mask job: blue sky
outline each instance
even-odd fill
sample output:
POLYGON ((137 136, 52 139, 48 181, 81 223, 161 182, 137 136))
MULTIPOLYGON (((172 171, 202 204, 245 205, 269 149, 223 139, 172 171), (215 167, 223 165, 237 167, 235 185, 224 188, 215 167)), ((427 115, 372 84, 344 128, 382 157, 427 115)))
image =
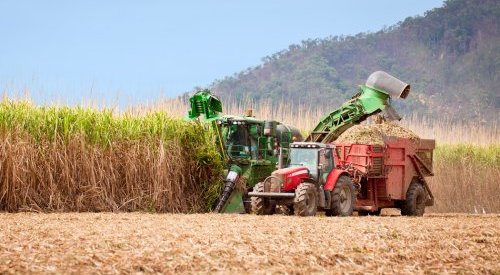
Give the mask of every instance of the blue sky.
POLYGON ((379 30, 383 27, 392 25, 409 16, 422 15, 429 9, 442 6, 443 1, 433 0, 404 1, 392 0, 364 1, 286 0, 142 1, 43 1, 1 0, 0 5, 0 91, 18 95, 27 89, 35 101, 41 103, 56 101, 61 103, 76 104, 90 99, 121 105, 151 102, 161 97, 174 96, 190 90, 196 86, 206 86, 216 79, 220 79, 261 63, 261 58, 287 48, 290 44, 311 38, 323 38, 332 35, 346 35, 379 30))

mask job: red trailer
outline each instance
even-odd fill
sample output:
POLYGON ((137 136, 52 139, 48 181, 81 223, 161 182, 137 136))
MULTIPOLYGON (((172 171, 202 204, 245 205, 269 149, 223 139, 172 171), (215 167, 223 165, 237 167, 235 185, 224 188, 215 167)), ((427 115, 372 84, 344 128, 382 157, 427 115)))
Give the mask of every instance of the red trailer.
POLYGON ((335 155, 338 168, 342 168, 348 172, 357 190, 357 199, 354 208, 361 215, 370 213, 379 215, 381 208, 400 208, 403 215, 423 215, 425 206, 433 205, 434 198, 425 178, 433 175, 432 167, 435 144, 434 140, 421 139, 413 142, 409 139, 392 137, 387 139, 384 146, 378 145, 356 144, 336 144, 335 155))
POLYGON ((436 141, 423 139, 416 141, 404 138, 391 137, 386 139, 384 145, 358 144, 327 144, 312 142, 297 142, 292 144, 290 151, 291 162, 289 167, 276 170, 263 182, 257 184, 253 191, 248 194, 252 199, 252 211, 257 214, 273 214, 278 204, 288 206, 290 210, 301 216, 308 216, 315 215, 317 210, 324 210, 327 216, 349 216, 356 210, 360 215, 373 214, 379 214, 382 208, 400 208, 402 215, 419 216, 423 215, 426 206, 433 205, 433 195, 424 177, 432 176, 433 149, 436 141))

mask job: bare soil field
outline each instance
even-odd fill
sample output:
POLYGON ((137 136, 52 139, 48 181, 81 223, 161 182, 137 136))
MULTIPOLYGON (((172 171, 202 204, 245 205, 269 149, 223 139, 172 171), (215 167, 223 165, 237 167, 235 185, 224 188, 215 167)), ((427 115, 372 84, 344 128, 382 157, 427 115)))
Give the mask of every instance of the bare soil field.
POLYGON ((89 213, 41 214, 31 213, 0 213, 0 273, 174 273, 312 273, 457 273, 500 273, 500 215, 429 215, 421 218, 395 217, 353 217, 345 218, 274 216, 198 214, 89 213))

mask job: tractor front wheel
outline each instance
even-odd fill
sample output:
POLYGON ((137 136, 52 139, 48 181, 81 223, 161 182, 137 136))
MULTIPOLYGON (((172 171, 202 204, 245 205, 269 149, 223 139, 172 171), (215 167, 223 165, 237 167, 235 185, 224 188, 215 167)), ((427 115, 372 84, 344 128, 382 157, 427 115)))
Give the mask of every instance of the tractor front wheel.
MULTIPOLYGON (((269 201, 269 199, 260 197, 252 197, 251 200, 251 209, 254 214, 261 215, 271 215, 275 213, 276 206, 269 201)), ((254 189, 254 192, 264 192, 264 182, 260 182, 255 185, 254 189)))
POLYGON ((425 209, 426 204, 427 194, 422 184, 418 180, 414 179, 411 183, 407 191, 406 196, 406 200, 402 202, 401 209, 401 215, 406 216, 423 216, 425 209))
POLYGON ((317 193, 316 186, 311 183, 301 183, 297 188, 295 192, 294 207, 294 214, 298 216, 315 216, 317 209, 317 193))
POLYGON ((353 212, 356 199, 356 195, 354 186, 350 177, 346 176, 340 176, 333 190, 331 195, 332 199, 331 211, 331 215, 336 216, 351 216, 353 212))

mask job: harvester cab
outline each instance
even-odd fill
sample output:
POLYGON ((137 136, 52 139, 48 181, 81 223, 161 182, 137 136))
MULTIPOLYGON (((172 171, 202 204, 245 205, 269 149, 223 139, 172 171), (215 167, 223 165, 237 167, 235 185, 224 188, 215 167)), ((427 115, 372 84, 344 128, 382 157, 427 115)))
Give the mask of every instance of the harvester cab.
POLYGON ((221 194, 215 208, 216 212, 244 213, 250 211, 250 200, 246 193, 252 190, 256 183, 262 181, 274 171, 277 163, 289 164, 289 147, 293 140, 302 141, 302 136, 298 130, 275 121, 268 121, 256 119, 250 112, 242 116, 222 115, 222 102, 208 90, 198 92, 189 99, 191 108, 188 114, 189 119, 196 119, 203 115, 205 121, 210 122, 216 136, 215 141, 222 157, 226 164, 226 176, 221 194))

